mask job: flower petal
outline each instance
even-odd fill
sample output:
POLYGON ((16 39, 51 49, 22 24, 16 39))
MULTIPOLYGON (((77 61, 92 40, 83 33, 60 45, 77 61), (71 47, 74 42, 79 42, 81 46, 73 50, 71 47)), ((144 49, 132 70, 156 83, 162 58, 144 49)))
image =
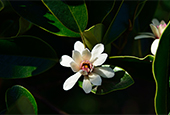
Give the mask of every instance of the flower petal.
POLYGON ((92 72, 96 73, 101 76, 105 78, 110 78, 114 77, 115 73, 110 67, 98 67, 93 69, 95 70, 92 72))
POLYGON ((90 93, 92 89, 92 85, 88 78, 84 78, 83 80, 83 84, 82 85, 83 89, 85 92, 86 93, 90 93))
POLYGON ((67 67, 71 67, 70 64, 73 60, 71 57, 67 55, 63 55, 60 60, 60 64, 63 66, 67 67))
POLYGON ((98 85, 97 86, 101 85, 102 81, 101 77, 97 74, 96 73, 92 73, 88 75, 89 78, 91 83, 94 85, 98 85))
POLYGON ((152 21, 153 25, 158 26, 160 25, 158 24, 160 24, 158 20, 154 18, 153 20, 152 18, 152 21))
POLYGON ((163 19, 160 23, 161 25, 166 26, 166 24, 164 20, 163 19))
POLYGON ((78 41, 76 42, 75 42, 74 46, 74 50, 79 51, 81 54, 85 48, 83 43, 79 41, 78 41))
POLYGON ((73 71, 74 72, 78 72, 79 70, 79 65, 73 61, 73 62, 70 63, 71 67, 71 68, 73 71))
POLYGON ((100 43, 100 44, 95 45, 91 52, 92 56, 90 60, 92 63, 96 58, 97 57, 104 51, 104 45, 100 43))
POLYGON ((81 52, 79 52, 75 50, 73 50, 72 57, 75 62, 79 65, 80 65, 81 61, 83 61, 82 57, 80 53, 81 52))
POLYGON ((98 66, 103 64, 106 60, 108 56, 106 53, 104 53, 98 56, 98 57, 93 63, 94 66, 98 66))
POLYGON ((150 38, 155 38, 155 36, 153 35, 139 35, 134 38, 135 39, 137 40, 137 39, 150 38))
POLYGON ((159 41, 159 39, 155 39, 152 44, 151 47, 151 52, 154 56, 155 55, 158 47, 159 41))
POLYGON ((72 88, 78 80, 80 78, 81 74, 82 73, 78 72, 68 78, 65 82, 64 81, 63 88, 64 90, 68 90, 72 88))
POLYGON ((91 56, 91 52, 86 48, 87 49, 83 50, 82 55, 83 59, 86 60, 90 60, 91 56))
POLYGON ((157 27, 152 24, 150 24, 151 29, 155 36, 159 38, 160 36, 159 32, 157 28, 157 27))

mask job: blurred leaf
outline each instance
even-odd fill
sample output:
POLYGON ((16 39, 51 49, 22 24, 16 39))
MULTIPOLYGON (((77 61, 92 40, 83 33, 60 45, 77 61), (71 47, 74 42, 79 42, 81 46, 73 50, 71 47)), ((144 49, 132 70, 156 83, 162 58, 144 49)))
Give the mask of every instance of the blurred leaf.
POLYGON ((88 19, 87 9, 86 6, 85 2, 81 0, 72 2, 73 1, 68 2, 70 1, 55 0, 51 1, 53 0, 42 0, 45 5, 49 10, 56 18, 57 19, 64 25, 71 30, 72 30, 79 33, 80 32, 84 31, 87 25, 88 19))
POLYGON ((88 11, 88 25, 91 26, 99 23, 103 23, 102 22, 108 15, 113 8, 115 3, 115 0, 111 1, 86 1, 86 3, 88 11))
POLYGON ((23 18, 21 17, 20 16, 19 23, 19 30, 16 36, 20 35, 24 33, 30 29, 32 25, 33 24, 23 18))
MULTIPOLYGON (((64 26, 57 17, 54 16, 44 4, 40 1, 26 1, 28 0, 22 1, 13 1, 11 0, 10 2, 12 6, 17 12, 20 15, 31 22, 43 29, 47 31, 56 35, 62 36, 75 37, 80 37, 80 34, 69 29, 64 26)), ((67 21, 68 23, 70 22, 68 21, 67 21)))
POLYGON ((2 0, 0 0, 0 11, 4 8, 4 4, 3 4, 2 0))
MULTIPOLYGON (((99 95, 103 95, 113 91, 120 90, 124 89, 132 85, 134 82, 130 75, 124 70, 123 69, 118 67, 114 67, 113 71, 115 72, 115 76, 112 78, 102 78, 102 85, 100 86, 94 86, 91 92, 93 92, 95 94, 99 95)), ((78 81, 80 87, 82 87, 82 81, 78 81)), ((109 65, 103 65, 103 67, 109 67, 109 65)))
POLYGON ((21 37, 17 37, 10 39, 0 39, 0 78, 23 78, 28 77, 39 74, 47 70, 53 66, 58 60, 55 52, 47 43, 38 38, 31 36, 19 36, 21 37))
POLYGON ((83 33, 85 42, 87 46, 90 50, 95 46, 93 45, 97 45, 96 44, 101 42, 105 31, 104 25, 100 23, 100 24, 95 25, 90 28, 89 29, 84 31, 83 33))
POLYGON ((151 1, 147 0, 145 3, 145 4, 142 10, 141 11, 141 12, 138 17, 140 29, 139 31, 142 32, 140 31, 145 31, 145 29, 149 27, 150 22, 151 24, 151 20, 152 20, 156 10, 158 3, 158 1, 151 1))
POLYGON ((7 109, 7 114, 21 114, 25 115, 28 114, 32 114, 37 115, 38 111, 37 108, 37 104, 32 94, 25 88, 19 85, 16 85, 11 88, 10 88, 6 91, 5 98, 7 109))
POLYGON ((142 58, 140 58, 132 56, 111 56, 109 60, 108 59, 107 63, 118 66, 125 69, 133 78, 134 79, 138 78, 142 79, 153 80, 152 69, 152 62, 154 58, 152 55, 147 55, 146 57, 142 58))
POLYGON ((170 95, 169 90, 169 85, 170 67, 170 32, 169 34, 170 28, 170 22, 169 22, 165 30, 160 39, 159 45, 156 53, 154 62, 153 63, 153 72, 156 84, 155 102, 155 110, 157 114, 168 114, 169 110, 168 112, 170 106, 169 105, 169 99, 170 97, 167 97, 170 95))
MULTIPOLYGON (((133 25, 130 25, 129 21, 131 20, 132 24, 135 19, 138 16, 142 10, 143 7, 145 3, 144 1, 135 1, 131 2, 125 1, 121 1, 121 3, 120 3, 118 8, 116 10, 117 10, 114 15, 112 21, 111 21, 107 30, 104 36, 103 41, 104 44, 108 44, 114 41, 115 40, 121 35, 130 27, 133 25)), ((112 9, 114 10, 116 9, 112 9)))

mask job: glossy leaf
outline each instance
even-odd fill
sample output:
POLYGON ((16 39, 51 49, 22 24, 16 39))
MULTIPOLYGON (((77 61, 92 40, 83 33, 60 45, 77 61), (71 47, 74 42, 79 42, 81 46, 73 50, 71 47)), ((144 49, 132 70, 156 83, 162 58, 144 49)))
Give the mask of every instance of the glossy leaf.
MULTIPOLYGON (((38 1, 30 1, 24 0, 26 1, 10 1, 10 2, 12 6, 17 12, 20 15, 26 19, 30 21, 39 27, 51 33, 61 36, 76 37, 80 37, 80 34, 69 29, 58 20, 58 18, 53 15, 49 10, 43 3, 44 2, 38 1)), ((68 21, 67 21, 68 23, 70 22, 68 21)))
POLYGON ((152 62, 154 58, 152 55, 147 55, 146 57, 142 58, 140 58, 132 56, 113 56, 109 57, 108 61, 107 63, 118 66, 125 69, 132 77, 132 78, 136 79, 137 78, 151 80, 153 80, 152 69, 152 62))
POLYGON ((92 49, 97 43, 101 43, 105 30, 105 29, 104 25, 100 23, 100 24, 95 25, 90 28, 89 29, 84 31, 83 34, 85 42, 89 49, 92 49))
MULTIPOLYGON (((115 76, 112 78, 102 78, 102 85, 100 86, 94 86, 91 92, 98 95, 103 95, 113 91, 120 90, 124 89, 132 85, 134 82, 130 75, 124 70, 121 68, 117 67, 113 67, 113 71, 115 72, 115 76)), ((82 81, 78 81, 80 87, 82 87, 82 81)), ((103 67, 109 67, 109 65, 103 65, 103 67)))
POLYGON ((47 70, 51 67, 58 61, 57 58, 55 51, 45 42, 38 38, 30 36, 21 36, 10 39, 12 38, 6 39, 0 39, 0 78, 23 78, 28 77, 39 74, 47 70))
POLYGON ((169 110, 168 112, 170 106, 169 105, 169 99, 170 97, 168 97, 170 93, 169 92, 169 78, 170 68, 169 70, 170 64, 170 32, 169 34, 170 28, 170 24, 169 22, 165 30, 160 39, 158 48, 156 53, 154 62, 153 63, 153 74, 155 79, 156 85, 155 102, 155 110, 157 114, 168 114, 169 110))
POLYGON ((25 88, 19 85, 16 85, 11 88, 10 88, 6 91, 5 98, 7 109, 7 114, 32 114, 37 115, 38 111, 37 108, 37 104, 32 94, 25 88))
POLYGON ((75 2, 69 1, 71 2, 67 1, 57 0, 58 1, 54 0, 55 1, 49 0, 42 0, 45 5, 49 10, 56 18, 57 19, 63 24, 70 29, 74 31, 79 33, 80 32, 84 31, 86 27, 88 19, 87 9, 85 3, 86 2, 80 1, 73 1, 75 2))

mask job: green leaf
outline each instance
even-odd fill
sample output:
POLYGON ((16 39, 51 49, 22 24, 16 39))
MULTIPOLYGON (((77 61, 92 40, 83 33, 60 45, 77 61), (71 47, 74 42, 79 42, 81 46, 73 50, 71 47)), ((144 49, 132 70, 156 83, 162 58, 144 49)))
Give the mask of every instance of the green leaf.
POLYGON ((23 78, 28 77, 39 74, 47 70, 53 66, 58 60, 55 51, 45 42, 38 38, 30 36, 21 36, 19 37, 12 38, 6 39, 0 39, 0 78, 23 78))
MULTIPOLYGON (((115 72, 115 76, 112 78, 102 78, 102 85, 100 86, 94 86, 91 92, 98 95, 103 95, 109 93, 113 91, 120 90, 124 89, 130 86, 134 83, 133 79, 131 77, 126 71, 119 67, 114 67, 113 71, 115 72)), ((78 81, 80 87, 82 87, 82 81, 78 81)), ((108 65, 103 65, 103 67, 111 67, 108 65)))
POLYGON ((101 42, 104 34, 105 33, 105 29, 104 25, 100 23, 100 24, 95 25, 90 28, 89 29, 84 31, 83 34, 85 42, 87 46, 90 50, 95 46, 93 45, 97 45, 96 44, 101 42))
POLYGON ((109 57, 109 59, 107 63, 118 66, 125 69, 134 79, 137 78, 151 80, 153 80, 152 69, 152 62, 154 58, 152 55, 147 55, 146 57, 142 58, 140 58, 132 56, 113 56, 109 57))
MULTIPOLYGON (((36 25, 41 28, 47 31, 48 32, 52 33, 59 36, 77 37, 80 37, 80 34, 69 29, 58 20, 58 18, 54 16, 44 4, 40 1, 10 1, 11 4, 14 9, 17 13, 23 17, 36 25)), ((69 23, 70 23, 68 19, 67 21, 69 23)))
POLYGON ((7 114, 21 114, 25 115, 28 114, 32 114, 37 115, 38 111, 37 108, 37 104, 32 94, 25 88, 19 85, 16 85, 11 88, 10 88, 6 91, 5 98, 7 109, 7 114))
POLYGON ((86 2, 80 1, 73 1, 75 2, 69 1, 71 2, 67 1, 55 0, 54 1, 48 0, 42 0, 45 5, 49 10, 56 18, 57 19, 63 23, 63 25, 64 25, 70 29, 76 32, 80 32, 84 31, 87 25, 88 19, 87 9, 85 3, 86 2))
POLYGON ((2 0, 0 0, 0 12, 4 7, 4 2, 3 4, 2 0))
POLYGON ((16 36, 20 35, 24 33, 30 29, 32 25, 32 23, 31 23, 23 18, 24 17, 20 17, 19 22, 19 30, 16 36))
POLYGON ((169 102, 168 96, 170 95, 169 90, 169 86, 170 66, 170 32, 170 22, 169 22, 165 30, 160 39, 159 45, 157 50, 153 64, 153 74, 155 79, 156 85, 155 102, 155 110, 157 114, 168 114, 169 106, 170 103, 169 102))

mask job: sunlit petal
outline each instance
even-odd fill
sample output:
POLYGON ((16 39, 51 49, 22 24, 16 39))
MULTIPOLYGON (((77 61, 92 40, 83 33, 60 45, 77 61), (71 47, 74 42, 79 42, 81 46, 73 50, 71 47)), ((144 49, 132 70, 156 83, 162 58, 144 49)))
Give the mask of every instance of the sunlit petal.
POLYGON ((81 74, 82 73, 78 72, 68 78, 65 82, 64 81, 63 88, 64 90, 68 90, 72 88, 78 80, 80 78, 81 74))
POLYGON ((97 86, 101 85, 102 81, 101 77, 97 74, 96 73, 92 73, 88 75, 90 81, 93 85, 97 85, 97 86))
POLYGON ((79 70, 79 65, 76 63, 75 62, 71 62, 71 64, 70 62, 71 68, 74 72, 78 72, 79 70))
POLYGON ((74 50, 79 51, 81 54, 85 48, 83 43, 79 41, 78 41, 76 42, 75 42, 74 46, 74 50))
POLYGON ((100 54, 98 57, 93 63, 94 66, 98 66, 103 64, 106 60, 108 56, 106 53, 102 53, 104 54, 100 54))
POLYGON ((151 29, 155 36, 159 38, 160 36, 159 32, 157 28, 157 27, 152 24, 150 24, 151 29))
POLYGON ((91 56, 91 53, 87 48, 83 50, 82 54, 83 60, 90 60, 91 56))
POLYGON ((104 45, 100 43, 100 44, 95 45, 91 52, 92 56, 90 60, 92 63, 96 58, 97 57, 104 51, 104 45))
POLYGON ((155 55, 158 47, 159 41, 159 39, 155 39, 152 44, 151 47, 151 52, 154 56, 155 55))
POLYGON ((72 57, 75 62, 79 65, 80 65, 80 64, 83 59, 82 60, 82 55, 80 54, 81 53, 75 50, 73 50, 72 57))
POLYGON ((83 80, 83 84, 82 85, 83 89, 85 92, 86 93, 90 93, 92 89, 92 85, 88 78, 84 78, 83 80))
POLYGON ((135 39, 137 40, 137 39, 150 38, 155 38, 155 36, 153 35, 139 35, 134 38, 135 39))
POLYGON ((92 72, 96 73, 101 76, 105 78, 110 78, 114 77, 115 73, 110 67, 98 67, 94 68, 94 71, 92 72))
POLYGON ((64 55, 63 55, 60 60, 60 64, 63 66, 67 67, 71 67, 70 64, 73 60, 70 56, 64 55))

